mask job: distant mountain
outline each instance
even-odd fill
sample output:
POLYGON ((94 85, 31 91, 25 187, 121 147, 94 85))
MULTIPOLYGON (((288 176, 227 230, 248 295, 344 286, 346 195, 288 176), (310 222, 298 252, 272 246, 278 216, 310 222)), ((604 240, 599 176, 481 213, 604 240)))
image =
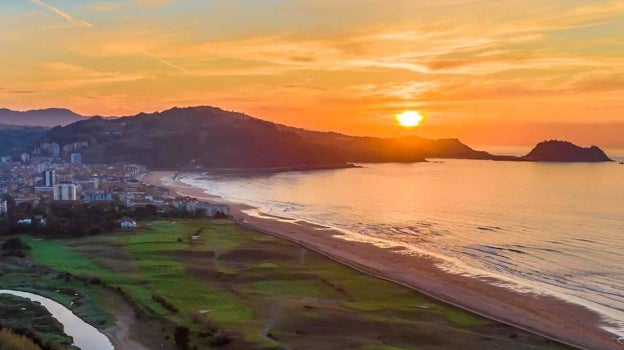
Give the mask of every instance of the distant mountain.
POLYGON ((60 125, 64 126, 86 118, 67 109, 54 108, 38 110, 33 110, 21 112, 4 108, 0 110, 0 123, 13 125, 36 126, 52 127, 60 125))
POLYGON ((541 142, 534 147, 532 151, 522 158, 527 161, 548 162, 605 162, 612 161, 599 147, 594 146, 583 148, 566 141, 551 140, 547 141, 541 142))
POLYGON ((226 111, 213 107, 191 107, 187 108, 175 108, 162 112, 112 119, 105 119, 96 117, 80 121, 64 127, 54 127, 40 142, 57 143, 61 145, 78 144, 89 146, 81 149, 84 161, 109 163, 125 161, 143 164, 153 169, 278 168, 312 168, 334 166, 345 166, 351 162, 413 162, 424 161, 426 157, 451 158, 493 159, 491 154, 473 150, 455 139, 432 140, 416 137, 386 139, 369 137, 356 137, 333 133, 307 131, 261 120, 239 113, 226 111))

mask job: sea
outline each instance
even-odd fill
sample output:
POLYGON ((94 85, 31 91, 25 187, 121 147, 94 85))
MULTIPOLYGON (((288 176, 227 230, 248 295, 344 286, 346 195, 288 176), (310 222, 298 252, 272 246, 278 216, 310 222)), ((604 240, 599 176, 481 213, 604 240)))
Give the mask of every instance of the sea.
POLYGON ((188 185, 203 189, 206 193, 255 207, 249 215, 271 215, 277 220, 296 221, 301 220, 341 231, 341 238, 371 243, 384 247, 402 247, 401 254, 429 255, 437 258, 439 267, 449 272, 479 277, 495 277, 501 285, 521 292, 550 295, 585 306, 603 316, 606 329, 624 338, 624 163, 624 151, 610 150, 606 153, 617 161, 606 163, 543 163, 442 159, 432 159, 427 162, 406 164, 397 163, 359 164, 360 168, 266 174, 225 175, 189 173, 179 176, 179 180, 188 185))

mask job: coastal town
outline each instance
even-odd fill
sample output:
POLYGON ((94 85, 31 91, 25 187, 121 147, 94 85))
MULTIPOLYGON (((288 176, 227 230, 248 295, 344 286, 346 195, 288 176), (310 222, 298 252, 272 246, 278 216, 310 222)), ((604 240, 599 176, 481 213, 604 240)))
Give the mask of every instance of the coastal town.
MULTIPOLYGON (((6 215, 12 207, 25 206, 36 206, 48 204, 63 205, 84 205, 113 204, 130 209, 142 209, 149 208, 162 215, 177 213, 189 213, 195 215, 209 217, 230 217, 230 207, 224 204, 212 203, 178 195, 164 188, 146 184, 141 181, 147 170, 143 165, 125 163, 109 164, 84 164, 80 150, 85 144, 77 143, 66 145, 43 143, 31 151, 22 153, 18 157, 4 156, 0 158, 0 215, 6 215)), ((35 217, 20 217, 18 223, 23 224, 30 224, 35 220, 45 224, 45 214, 35 217)), ((120 226, 128 227, 128 223, 134 220, 120 220, 120 226)))

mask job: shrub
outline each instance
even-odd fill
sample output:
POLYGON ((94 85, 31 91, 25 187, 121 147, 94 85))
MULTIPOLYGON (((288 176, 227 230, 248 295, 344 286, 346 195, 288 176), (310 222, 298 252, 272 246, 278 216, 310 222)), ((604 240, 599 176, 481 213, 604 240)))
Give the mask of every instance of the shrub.
POLYGON ((39 346, 33 342, 28 338, 22 335, 18 335, 13 333, 7 329, 2 329, 0 332, 0 349, 5 350, 42 350, 39 346))
POLYGON ((211 345, 216 346, 222 346, 230 344, 235 338, 233 334, 225 330, 221 329, 215 334, 213 339, 211 343, 211 345))
POLYGON ((29 250, 30 246, 22 241, 20 237, 15 237, 9 239, 2 244, 1 248, 4 250, 29 250))
POLYGON ((3 243, 1 247, 3 251, 2 256, 10 256, 25 257, 24 250, 29 250, 30 246, 22 241, 19 237, 15 237, 9 239, 3 243))
POLYGON ((174 313, 176 313, 179 311, 178 308, 162 296, 161 295, 153 294, 152 299, 157 302, 166 309, 174 313))
POLYGON ((214 334, 217 330, 217 328, 212 320, 205 315, 200 312, 196 311, 192 311, 189 316, 192 322, 199 326, 200 326, 200 328, 204 330, 208 330, 211 334, 214 334))
POLYGON ((177 347, 182 350, 188 350, 189 348, 189 337, 190 331, 188 327, 181 326, 177 326, 175 330, 174 336, 174 340, 177 347))
POLYGON ((96 276, 78 275, 76 278, 81 281, 85 283, 96 285, 105 285, 105 283, 100 278, 96 276))

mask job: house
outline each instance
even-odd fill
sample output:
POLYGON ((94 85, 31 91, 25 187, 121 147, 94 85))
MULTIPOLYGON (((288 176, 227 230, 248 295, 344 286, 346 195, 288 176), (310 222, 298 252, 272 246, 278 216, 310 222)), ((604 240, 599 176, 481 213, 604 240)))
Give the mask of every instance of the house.
POLYGON ((35 222, 39 222, 42 225, 47 225, 47 219, 45 218, 41 215, 35 215, 34 220, 35 222))
POLYGON ((35 216, 34 220, 30 218, 22 219, 18 220, 17 223, 18 224, 27 225, 31 225, 34 223, 38 223, 42 225, 46 225, 47 224, 47 220, 40 215, 36 215, 38 216, 35 216))
POLYGON ((14 198, 15 204, 18 205, 22 204, 23 203, 32 203, 30 204, 35 205, 39 204, 40 200, 40 197, 38 196, 26 195, 22 197, 18 197, 14 198))
POLYGON ((84 200, 89 202, 94 201, 109 201, 113 200, 113 198, 112 193, 104 191, 105 190, 94 190, 92 191, 85 191, 83 194, 83 198, 84 200))
POLYGON ((223 204, 216 204, 204 202, 196 201, 186 203, 186 210, 189 212, 202 212, 202 214, 208 217, 226 216, 230 217, 230 206, 223 204))
POLYGON ((132 229, 137 227, 137 225, 135 221, 132 218, 128 217, 124 217, 119 221, 121 229, 132 229))

